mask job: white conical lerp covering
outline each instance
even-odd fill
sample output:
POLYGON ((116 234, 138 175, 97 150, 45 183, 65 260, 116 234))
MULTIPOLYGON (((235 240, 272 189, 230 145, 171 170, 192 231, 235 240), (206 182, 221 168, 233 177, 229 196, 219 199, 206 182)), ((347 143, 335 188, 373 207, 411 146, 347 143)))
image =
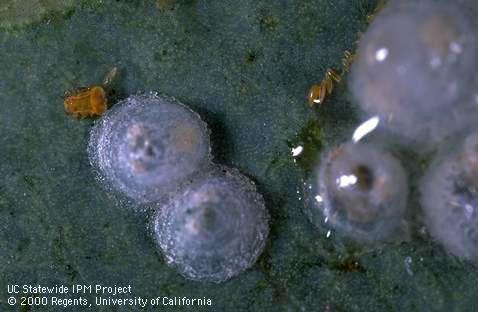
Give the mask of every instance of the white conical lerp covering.
POLYGON ((119 191, 128 197, 139 202, 147 202, 159 200, 167 195, 178 191, 181 185, 193 178, 198 173, 205 170, 210 161, 210 149, 209 132, 206 125, 195 112, 171 98, 160 97, 154 94, 131 96, 113 106, 95 125, 91 131, 88 152, 91 164, 96 169, 100 181, 106 188, 119 191))
POLYGON ((185 189, 184 192, 159 209, 154 221, 154 235, 163 254, 169 264, 177 269, 181 274, 190 279, 203 281, 222 282, 238 274, 253 265, 264 248, 269 231, 268 226, 269 215, 266 210, 262 196, 257 192, 254 183, 242 175, 237 170, 224 167, 219 167, 212 171, 205 177, 185 189))
POLYGON ((421 181, 421 201, 425 217, 426 226, 433 238, 439 242, 451 253, 461 258, 478 261, 478 189, 477 185, 478 177, 478 133, 475 132, 465 138, 462 144, 455 150, 437 158, 421 181))
POLYGON ((404 216, 407 205, 408 184, 405 172, 400 163, 391 155, 374 146, 363 143, 346 143, 330 150, 324 154, 319 167, 315 168, 310 183, 306 189, 306 212, 312 223, 319 227, 325 226, 333 228, 342 234, 359 241, 371 242, 385 239, 393 233, 399 226, 404 216))
POLYGON ((378 15, 361 39, 359 48, 351 69, 350 82, 352 93, 363 110, 370 115, 378 115, 381 125, 404 137, 420 143, 427 142, 434 143, 452 135, 463 128, 475 122, 478 117, 478 107, 476 103, 476 68, 478 57, 477 32, 457 2, 453 1, 391 1, 378 15))

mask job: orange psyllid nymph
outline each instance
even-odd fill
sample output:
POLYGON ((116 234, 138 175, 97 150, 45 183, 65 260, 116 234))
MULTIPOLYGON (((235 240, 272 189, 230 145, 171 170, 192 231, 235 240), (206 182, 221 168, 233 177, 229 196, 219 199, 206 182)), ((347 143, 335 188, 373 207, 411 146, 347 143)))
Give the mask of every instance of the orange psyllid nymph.
POLYGON ((93 117, 100 116, 106 111, 107 107, 107 101, 106 94, 103 88, 99 86, 93 86, 88 88, 84 88, 65 97, 64 104, 65 110, 69 113, 78 117, 93 117))
POLYGON ((313 85, 309 91, 308 100, 310 106, 312 107, 316 104, 321 104, 324 102, 326 94, 331 94, 333 90, 333 85, 334 81, 338 83, 341 81, 341 77, 338 73, 331 69, 328 69, 326 72, 325 77, 319 85, 313 85))

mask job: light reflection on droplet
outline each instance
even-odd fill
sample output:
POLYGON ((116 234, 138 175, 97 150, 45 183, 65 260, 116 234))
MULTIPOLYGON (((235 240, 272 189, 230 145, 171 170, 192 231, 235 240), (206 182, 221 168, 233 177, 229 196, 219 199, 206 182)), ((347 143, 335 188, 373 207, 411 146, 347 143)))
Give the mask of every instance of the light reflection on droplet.
POLYGON ((303 146, 298 146, 294 148, 293 147, 291 152, 293 157, 297 157, 298 156, 302 153, 304 149, 303 146))
POLYGON ((343 188, 355 185, 356 184, 358 180, 356 176, 354 175, 343 175, 339 177, 336 182, 338 187, 341 188, 343 188))
POLYGON ((459 43, 455 42, 452 42, 450 45, 450 47, 451 51, 457 54, 461 54, 463 51, 462 47, 459 43))
POLYGON ((352 141, 355 143, 359 142, 361 139, 376 129, 380 122, 380 118, 377 116, 373 116, 373 117, 369 119, 360 125, 355 131, 353 135, 352 141))
POLYGON ((382 62, 385 61, 389 54, 389 52, 387 48, 380 48, 380 49, 376 51, 375 57, 378 62, 382 62))
POLYGON ((323 200, 322 196, 318 195, 316 195, 315 198, 316 201, 320 203, 324 201, 323 200))

